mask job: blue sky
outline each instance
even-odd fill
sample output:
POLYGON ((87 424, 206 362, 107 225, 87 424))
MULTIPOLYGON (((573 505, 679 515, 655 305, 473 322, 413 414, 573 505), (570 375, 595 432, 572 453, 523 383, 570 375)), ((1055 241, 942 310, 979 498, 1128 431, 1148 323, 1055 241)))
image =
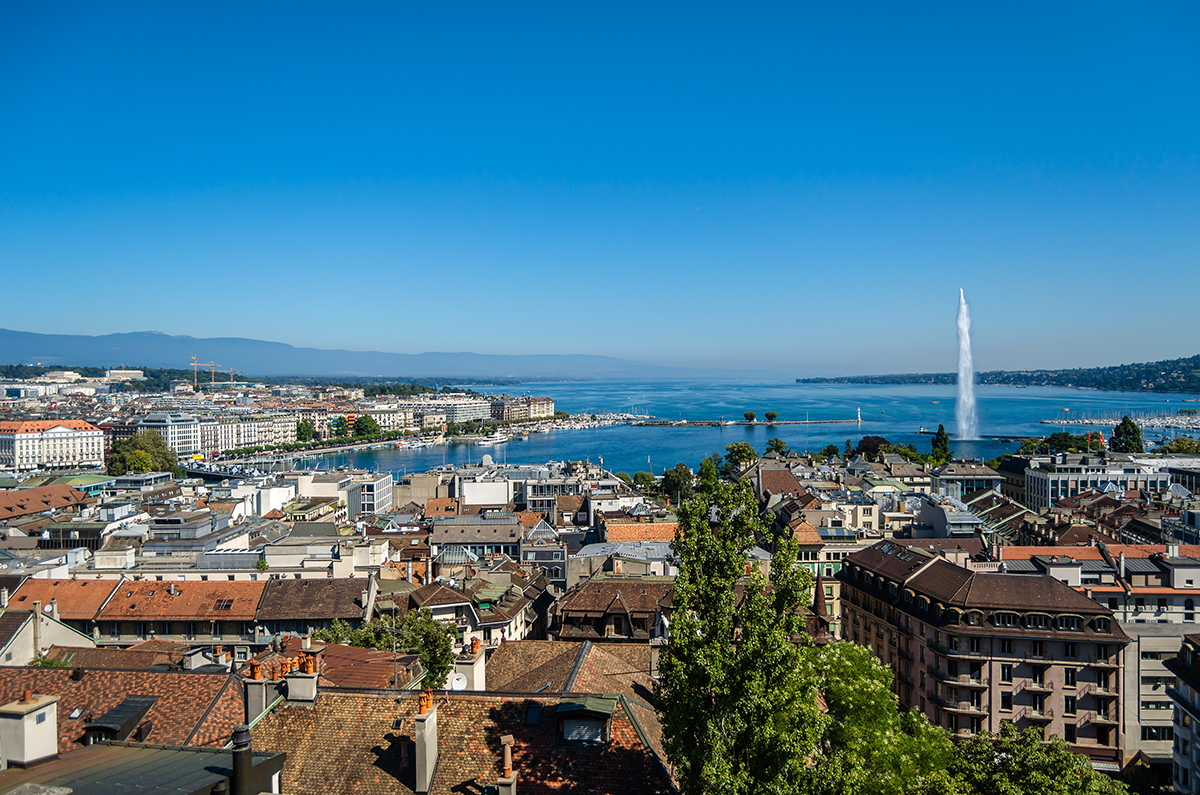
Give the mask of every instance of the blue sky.
POLYGON ((7 302, 0 326, 28 331, 95 334, 149 329, 196 336, 243 336, 324 348, 501 353, 595 353, 682 365, 768 368, 795 375, 953 370, 957 289, 963 286, 972 305, 978 369, 1101 365, 1195 354, 1200 241, 1200 10, 1193 4, 871 4, 841 7, 632 4, 289 4, 3 4, 0 8, 0 259, 7 302))

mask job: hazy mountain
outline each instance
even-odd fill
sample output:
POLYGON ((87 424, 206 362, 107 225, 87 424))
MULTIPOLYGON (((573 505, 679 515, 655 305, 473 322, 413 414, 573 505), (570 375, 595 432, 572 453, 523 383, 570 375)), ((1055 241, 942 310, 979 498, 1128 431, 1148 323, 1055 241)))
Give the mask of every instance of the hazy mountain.
POLYGON ((254 376, 293 375, 362 377, 369 376, 601 379, 685 377, 777 377, 778 373, 659 366, 612 357, 585 355, 494 355, 432 352, 416 354, 300 348, 282 343, 240 338, 198 338, 168 335, 155 332, 136 332, 97 336, 41 334, 0 329, 0 364, 33 363, 109 367, 124 365, 132 367, 189 368, 193 355, 203 362, 214 361, 254 376))

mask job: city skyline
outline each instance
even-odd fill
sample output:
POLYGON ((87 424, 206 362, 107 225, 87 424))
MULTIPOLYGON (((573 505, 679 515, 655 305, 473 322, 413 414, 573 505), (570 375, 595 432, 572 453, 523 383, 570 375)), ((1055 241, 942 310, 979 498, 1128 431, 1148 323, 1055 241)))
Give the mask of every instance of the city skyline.
POLYGON ((1184 5, 1132 10, 1118 5, 909 10, 865 5, 847 11, 674 7, 401 9, 372 5, 330 14, 314 6, 94 7, 78 4, 56 10, 13 6, 0 11, 0 93, 9 115, 0 132, 0 251, 10 295, 45 295, 45 284, 93 302, 92 312, 49 309, 39 301, 13 302, 3 326, 21 331, 94 335, 155 329, 167 334, 262 339, 309 347, 398 352, 465 351, 488 354, 594 354, 676 366, 764 369, 801 376, 953 370, 957 288, 971 301, 977 369, 1089 367, 1194 355, 1186 318, 1161 298, 1197 288, 1196 10, 1184 5))

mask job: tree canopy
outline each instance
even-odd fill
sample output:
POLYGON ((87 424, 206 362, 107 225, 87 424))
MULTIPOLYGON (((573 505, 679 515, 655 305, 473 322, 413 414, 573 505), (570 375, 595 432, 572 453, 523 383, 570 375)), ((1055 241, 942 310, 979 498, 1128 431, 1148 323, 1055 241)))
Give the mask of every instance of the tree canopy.
POLYGON ((651 489, 655 486, 656 480, 651 472, 639 471, 633 475, 633 484, 639 488, 644 490, 651 489))
POLYGON ((312 422, 305 420, 298 422, 296 426, 296 436, 298 441, 303 442, 311 441, 314 437, 315 433, 315 428, 312 422))
POLYGON ((1140 427, 1126 415, 1116 427, 1113 433, 1110 448, 1113 452, 1128 453, 1144 453, 1144 443, 1140 427))
POLYGON ((950 457, 949 440, 949 436, 945 429, 944 424, 939 424, 938 429, 931 442, 931 463, 938 464, 948 461, 950 457))
POLYGON ((755 412, 750 411, 746 411, 743 415, 746 421, 751 423, 755 422, 756 418, 755 412))
POLYGON ((663 472, 660 488, 663 494, 672 499, 679 501, 685 500, 693 496, 694 482, 694 476, 690 469, 683 463, 679 463, 674 467, 663 472))
POLYGON ((1098 432, 1076 436, 1067 432, 1056 432, 1047 437, 1035 437, 1023 439, 1018 452, 1022 455, 1051 455, 1059 453, 1081 453, 1090 451, 1099 451, 1105 449, 1105 442, 1102 433, 1098 432))
POLYGON ((773 423, 779 416, 778 412, 772 411, 768 411, 763 414, 768 423, 773 423))
POLYGON ((737 472, 746 464, 756 461, 759 457, 753 446, 747 442, 736 442, 726 446, 725 467, 725 475, 730 476, 737 472))
POLYGON ((178 457, 174 450, 168 447, 160 434, 154 431, 142 431, 127 439, 119 440, 113 443, 107 461, 107 471, 109 475, 119 476, 131 472, 141 472, 156 471, 171 472, 177 476, 182 476, 182 470, 178 464, 178 457))
POLYGON ((775 437, 768 440, 767 445, 767 452, 774 452, 780 455, 785 455, 788 451, 787 445, 782 439, 775 437))
POLYGON ((354 435, 361 437, 376 436, 380 434, 381 430, 376 420, 368 415, 362 415, 355 418, 354 429, 354 435))
POLYGON ((437 690, 443 688, 454 661, 452 642, 453 630, 447 625, 435 619, 428 608, 410 611, 394 625, 391 616, 385 613, 378 620, 353 628, 343 619, 334 619, 328 628, 313 630, 313 637, 324 642, 383 650, 395 649, 400 652, 418 654, 422 666, 426 672, 425 685, 437 690))

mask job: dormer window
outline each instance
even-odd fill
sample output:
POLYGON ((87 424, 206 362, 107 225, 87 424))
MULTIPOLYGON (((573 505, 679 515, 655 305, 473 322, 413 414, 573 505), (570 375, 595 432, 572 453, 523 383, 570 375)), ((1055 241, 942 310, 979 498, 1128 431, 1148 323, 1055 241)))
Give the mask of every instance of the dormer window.
POLYGON ((1082 631, 1083 625, 1082 619, 1077 616, 1059 616, 1056 622, 1060 631, 1082 631))
POLYGON ((966 622, 968 625, 977 626, 981 624, 982 620, 982 613, 974 611, 967 613, 966 622))
POLYGON ((1049 616, 1038 614, 1032 614, 1025 617, 1025 625, 1027 629, 1044 630, 1049 630, 1049 616))
POLYGON ((609 739, 609 731, 612 713, 618 703, 615 698, 591 696, 578 700, 560 702, 557 709, 558 725, 558 740, 560 744, 593 746, 606 744, 609 739))
POLYGON ((992 623, 998 627, 1014 627, 1018 625, 1018 619, 1015 613, 994 613, 992 616, 992 623))
POLYGON ((1111 631, 1111 623, 1109 618, 1096 618, 1093 623, 1096 632, 1107 633, 1111 631))

